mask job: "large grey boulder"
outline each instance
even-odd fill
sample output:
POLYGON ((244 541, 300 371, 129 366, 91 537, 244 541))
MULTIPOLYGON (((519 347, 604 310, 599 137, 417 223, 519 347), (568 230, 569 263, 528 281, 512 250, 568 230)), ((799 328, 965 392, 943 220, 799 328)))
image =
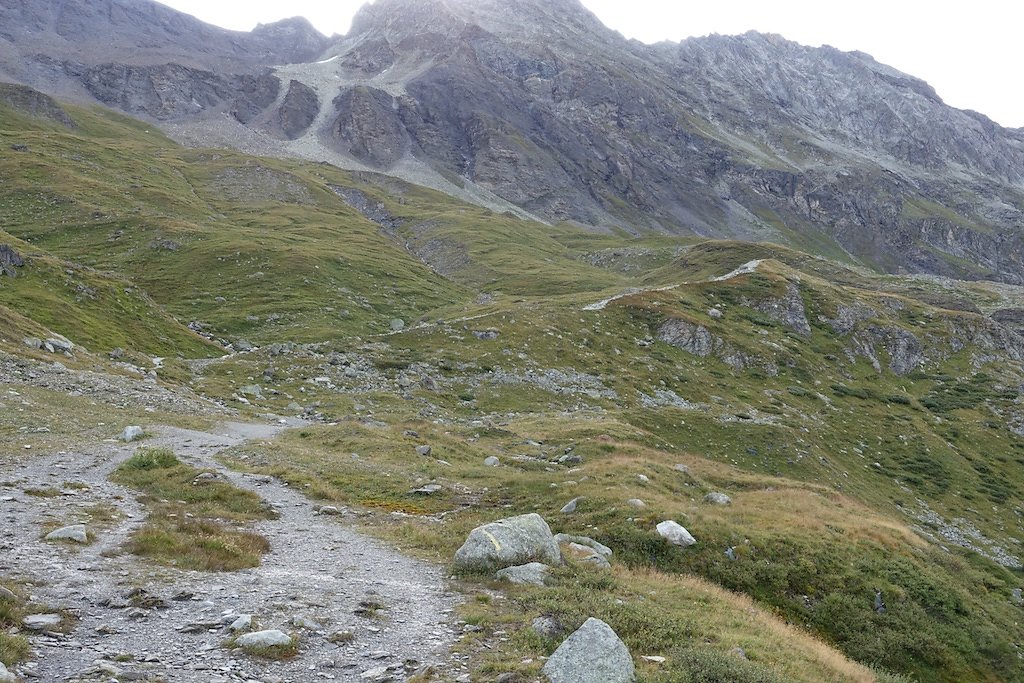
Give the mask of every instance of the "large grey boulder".
POLYGON ((590 617, 581 628, 567 638, 548 660, 542 671, 551 683, 632 683, 635 679, 635 670, 631 656, 625 645, 606 622, 590 617))
POLYGON ((16 678, 13 673, 9 672, 4 664, 0 661, 0 683, 16 683, 16 678))
POLYGON ((454 562, 456 571, 493 571, 511 566, 537 562, 548 564, 559 564, 561 560, 560 550, 546 522, 536 512, 497 521, 475 528, 469 535, 465 543, 455 554, 454 562))
POLYGON ((547 565, 537 562, 528 563, 528 564, 509 567, 499 570, 496 575, 497 580, 507 581, 514 584, 544 585, 549 575, 550 569, 547 565))
POLYGON ((244 634, 238 637, 235 641, 236 645, 244 649, 261 649, 277 647, 290 647, 293 643, 292 638, 287 634, 279 630, 273 629, 244 634))
POLYGON ((656 528, 658 534, 671 543, 685 548, 696 544, 696 539, 683 527, 674 521, 668 520, 658 524, 656 528))
POLYGON ((68 540, 83 544, 87 544, 89 539, 86 526, 82 524, 77 524, 64 527, 56 530, 46 535, 45 540, 50 541, 68 540))

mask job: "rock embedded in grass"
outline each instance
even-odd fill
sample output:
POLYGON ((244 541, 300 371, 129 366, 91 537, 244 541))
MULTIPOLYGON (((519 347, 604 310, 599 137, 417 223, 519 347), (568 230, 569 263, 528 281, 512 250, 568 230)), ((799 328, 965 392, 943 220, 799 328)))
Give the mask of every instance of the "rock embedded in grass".
POLYGON ((604 557, 611 557, 613 553, 612 549, 591 538, 584 536, 578 536, 561 533, 555 535, 556 542, 560 545, 573 543, 589 547, 604 557))
POLYGON ((703 497, 704 502, 713 505, 726 506, 731 504, 732 502, 731 498, 726 494, 719 492, 712 492, 703 497))
POLYGON ((693 545, 697 543, 696 539, 683 527, 676 522, 671 520, 667 520, 658 524, 656 528, 658 534, 671 543, 685 548, 693 545))
POLYGON ((541 670, 552 683, 632 683, 635 679, 635 669, 629 650, 609 625, 597 618, 589 618, 580 628, 566 639, 552 655, 541 670))
POLYGON ((499 570, 496 575, 496 579, 500 581, 507 581, 514 584, 536 585, 543 586, 549 576, 550 569, 547 565, 537 562, 528 563, 528 564, 509 567, 499 570))
POLYGON ((574 498, 562 507, 559 511, 563 514, 569 514, 574 513, 577 509, 580 498, 574 498))
POLYGON ((465 572, 483 571, 490 572, 507 567, 535 562, 554 565, 561 563, 561 553, 548 525, 540 515, 531 513, 489 523, 473 529, 466 541, 455 554, 454 563, 456 571, 465 572))
POLYGON ((421 456, 428 457, 432 455, 432 450, 431 446, 427 445, 420 445, 416 447, 416 453, 421 456))
POLYGON ((246 650, 260 650, 274 648, 284 648, 291 647, 293 643, 292 637, 277 629, 267 630, 244 634, 238 637, 235 641, 235 645, 246 650))
POLYGON ((49 541, 68 540, 83 544, 88 544, 88 534, 85 525, 79 524, 66 526, 51 532, 45 536, 45 540, 49 541))
POLYGON ((14 674, 8 671, 5 665, 0 661, 0 683, 16 683, 16 678, 14 674))
POLYGON ((500 466, 500 460, 495 456, 490 456, 485 459, 483 464, 488 467, 496 467, 500 466))

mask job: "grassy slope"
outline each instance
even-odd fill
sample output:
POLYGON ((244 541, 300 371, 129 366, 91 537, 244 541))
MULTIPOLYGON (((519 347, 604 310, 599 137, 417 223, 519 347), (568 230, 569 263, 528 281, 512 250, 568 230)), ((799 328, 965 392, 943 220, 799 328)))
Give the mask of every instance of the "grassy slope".
MULTIPOLYGON (((103 112, 68 108, 80 126, 76 132, 3 112, 0 145, 27 144, 29 151, 0 155, 0 220, 32 261, 29 277, 0 281, 0 303, 18 312, 11 336, 67 320, 60 332, 98 348, 134 343, 141 350, 206 355, 163 310, 183 321, 198 320, 225 340, 318 342, 348 360, 371 359, 373 382, 350 379, 322 356, 245 354, 207 368, 200 385, 224 398, 257 381, 266 389, 257 406, 285 412, 296 399, 342 422, 293 432, 272 449, 236 452, 236 463, 292 479, 320 498, 414 515, 399 524, 385 516, 381 532, 418 551, 447 559, 474 523, 536 509, 562 530, 589 534, 616 548, 617 568, 610 578, 570 567, 550 589, 515 591, 507 603, 473 605, 485 635, 507 629, 517 634, 498 654, 473 651, 484 671, 514 670, 556 645, 531 638, 522 626, 539 611, 555 613, 572 626, 582 620, 581 604, 609 619, 639 655, 652 640, 652 622, 677 631, 657 646, 670 658, 665 669, 643 665, 644 680, 682 680, 702 656, 728 668, 731 647, 742 645, 753 663, 731 680, 871 680, 873 676, 807 635, 787 632, 780 619, 798 625, 859 661, 928 680, 1009 680, 1023 676, 1016 646, 1024 639, 1009 594, 1022 577, 974 553, 927 543, 910 529, 921 500, 946 520, 967 519, 985 536, 1013 551, 1021 531, 1017 511, 1024 484, 1024 442, 1007 429, 1021 368, 991 364, 979 375, 968 347, 903 378, 845 358, 849 344, 819 319, 856 300, 879 310, 878 323, 945 340, 950 325, 970 323, 971 315, 934 307, 949 295, 928 290, 930 305, 917 300, 922 285, 863 272, 777 246, 595 235, 518 221, 395 182, 297 162, 255 159, 232 152, 181 149, 137 122, 103 112), (669 316, 700 322, 740 351, 777 363, 777 377, 755 368, 739 371, 652 340, 657 326, 669 316), (813 334, 805 339, 743 303, 779 294, 798 278, 813 334), (139 342, 116 337, 108 312, 134 320, 115 295, 120 278, 161 322, 130 332, 139 342), (357 187, 401 222, 392 237, 340 201, 328 185, 357 187), (684 553, 658 542, 650 528, 668 516, 679 519, 701 542, 684 553), (73 291, 78 277, 106 296, 99 303, 27 298, 73 291), (590 374, 590 396, 570 377, 557 389, 534 379, 552 369, 590 374), (695 600, 711 612, 750 610, 749 597, 760 609, 751 620, 696 616, 684 606, 695 600), (757 258, 770 259, 758 274, 716 283, 701 282, 757 258), (627 288, 677 288, 632 295, 595 312, 582 307, 627 288), (442 278, 410 253, 435 254, 449 254, 442 278), (689 407, 656 406, 644 400, 670 390, 691 403, 689 407), (576 470, 549 462, 571 445, 585 460, 576 470), (410 455, 418 442, 430 442, 450 466, 410 455), (711 489, 728 492, 735 504, 723 509, 701 503, 711 489), (409 492, 428 480, 445 484, 444 492, 427 498, 409 492), (577 515, 562 519, 556 511, 577 494, 585 497, 577 515), (398 384, 430 374, 440 390, 398 384), (390 334, 391 318, 428 324, 390 334), (872 608, 875 588, 883 591, 889 610, 877 615, 872 608), (494 453, 506 466, 483 468, 483 458, 494 453), (497 340, 477 340, 473 331, 497 330, 497 340), (727 313, 721 321, 706 314, 716 303, 727 313), (694 577, 747 594, 737 598, 694 577), (641 512, 624 504, 631 497, 648 502, 641 512), (340 391, 309 381, 327 375, 340 391), (592 586, 584 604, 575 585, 592 586), (451 511, 440 525, 428 515, 451 511), (257 380, 272 365, 274 379, 257 380)), ((956 296, 987 304, 990 293, 974 284, 956 296)))

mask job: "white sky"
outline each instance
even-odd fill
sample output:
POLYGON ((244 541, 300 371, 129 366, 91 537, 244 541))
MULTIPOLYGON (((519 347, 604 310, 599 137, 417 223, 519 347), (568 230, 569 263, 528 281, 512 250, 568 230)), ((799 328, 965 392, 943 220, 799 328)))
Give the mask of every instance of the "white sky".
MULTIPOLYGON (((1024 18, 1024 5, 1012 0, 978 0, 968 3, 939 0, 858 0, 839 3, 826 0, 735 0, 582 0, 605 24, 631 38, 649 42, 680 39, 712 33, 734 34, 752 30, 775 33, 807 45, 828 44, 844 50, 861 50, 898 69, 928 81, 949 105, 980 111, 1004 126, 1024 127, 1024 89, 1020 72, 1024 65, 1024 40, 1020 39, 1024 18)), ((304 15, 325 34, 347 33, 351 19, 365 0, 159 0, 166 4, 222 27, 244 30, 290 16, 304 15)))

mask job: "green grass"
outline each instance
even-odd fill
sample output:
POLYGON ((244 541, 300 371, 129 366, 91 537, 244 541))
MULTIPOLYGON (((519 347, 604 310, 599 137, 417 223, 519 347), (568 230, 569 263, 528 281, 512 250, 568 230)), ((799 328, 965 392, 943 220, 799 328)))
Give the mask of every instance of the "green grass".
POLYGON ((111 475, 114 482, 142 491, 149 513, 147 523, 133 534, 128 544, 129 552, 178 568, 208 571, 233 571, 247 567, 258 566, 261 556, 270 550, 270 543, 257 533, 238 527, 242 523, 271 518, 273 514, 258 496, 223 481, 213 480, 206 481, 196 480, 202 471, 181 462, 171 451, 163 449, 144 449, 124 463, 111 475))

